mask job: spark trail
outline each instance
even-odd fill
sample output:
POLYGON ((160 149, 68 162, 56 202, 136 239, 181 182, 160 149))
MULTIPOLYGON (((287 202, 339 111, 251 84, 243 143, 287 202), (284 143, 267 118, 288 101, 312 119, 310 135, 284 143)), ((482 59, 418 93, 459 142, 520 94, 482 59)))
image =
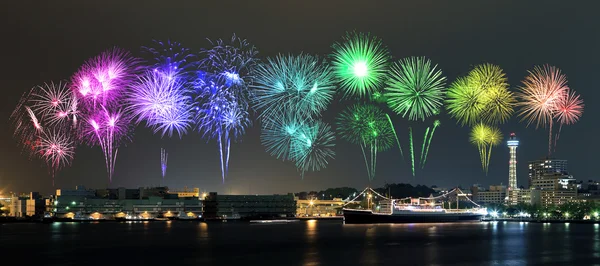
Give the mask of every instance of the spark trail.
POLYGON ((429 149, 434 134, 437 127, 441 125, 441 123, 439 120, 435 120, 433 124, 433 128, 430 135, 429 134, 429 139, 427 142, 427 146, 425 150, 425 153, 423 158, 422 167, 423 168, 426 162, 429 149))

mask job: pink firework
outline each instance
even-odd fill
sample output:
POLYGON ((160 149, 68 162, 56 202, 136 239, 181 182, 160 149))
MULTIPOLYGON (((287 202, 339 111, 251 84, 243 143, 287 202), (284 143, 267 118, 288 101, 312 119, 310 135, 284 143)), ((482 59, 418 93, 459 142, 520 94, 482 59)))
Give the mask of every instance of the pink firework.
POLYGON ((72 135, 73 129, 70 123, 61 123, 61 121, 75 120, 75 115, 76 105, 73 100, 72 93, 61 83, 50 83, 43 86, 36 86, 29 92, 24 95, 11 116, 15 127, 15 136, 19 137, 23 146, 24 151, 28 153, 31 158, 38 158, 45 161, 54 182, 54 178, 60 169, 70 164, 73 158, 75 147, 72 135), (69 113, 60 119, 55 118, 63 111, 69 113))
POLYGON ((36 148, 37 152, 41 158, 45 161, 49 168, 51 173, 54 186, 54 178, 57 172, 63 167, 70 164, 74 156, 75 146, 74 142, 68 133, 57 130, 52 130, 41 135, 40 141, 37 143, 36 148))
POLYGON ((72 89, 78 99, 80 117, 85 121, 81 129, 80 137, 83 142, 93 146, 100 146, 104 154, 108 177, 112 181, 114 166, 119 147, 122 142, 128 140, 133 126, 130 115, 126 110, 128 110, 126 93, 132 82, 136 79, 139 70, 138 60, 134 58, 127 52, 118 48, 114 48, 103 53, 98 56, 87 61, 72 78, 72 89))
POLYGON ((522 107, 519 113, 523 120, 527 120, 527 126, 535 122, 536 128, 540 126, 545 127, 548 125, 552 126, 552 122, 556 107, 556 103, 560 96, 568 89, 566 76, 561 73, 559 69, 552 66, 545 65, 544 67, 535 67, 533 71, 529 71, 529 74, 523 82, 523 85, 515 95, 521 100, 518 104, 522 107))
MULTIPOLYGON (((527 120, 527 125, 535 123, 537 127, 549 127, 549 136, 548 155, 550 155, 553 147, 552 143, 553 124, 554 126, 555 120, 561 125, 576 123, 583 111, 583 101, 568 87, 566 75, 562 74, 560 70, 553 66, 545 65, 542 67, 535 67, 533 71, 530 71, 516 95, 521 101, 517 104, 522 107, 518 114, 522 116, 522 120, 527 120)), ((556 146, 556 139, 553 145, 556 146)))
POLYGON ((567 89, 556 99, 555 106, 554 117, 561 125, 570 125, 576 123, 579 119, 583 113, 584 106, 583 101, 580 97, 580 95, 576 94, 574 90, 567 89))

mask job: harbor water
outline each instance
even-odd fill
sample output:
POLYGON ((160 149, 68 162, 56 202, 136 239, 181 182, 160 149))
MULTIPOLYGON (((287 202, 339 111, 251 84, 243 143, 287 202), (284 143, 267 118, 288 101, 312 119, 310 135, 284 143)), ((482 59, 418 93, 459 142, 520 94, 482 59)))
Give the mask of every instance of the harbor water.
POLYGON ((322 221, 311 220, 289 223, 200 222, 194 221, 126 222, 88 222, 84 223, 60 222, 50 224, 28 223, 0 224, 0 247, 5 257, 26 265, 295 265, 564 265, 600 265, 600 228, 598 224, 553 224, 517 222, 479 222, 432 224, 405 224, 349 225, 339 221, 322 221))

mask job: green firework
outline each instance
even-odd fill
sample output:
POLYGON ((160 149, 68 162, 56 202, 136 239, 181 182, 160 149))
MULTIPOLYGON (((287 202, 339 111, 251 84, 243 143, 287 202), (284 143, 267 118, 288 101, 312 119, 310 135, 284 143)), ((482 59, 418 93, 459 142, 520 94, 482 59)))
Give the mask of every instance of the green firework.
POLYGON ((437 65, 432 65, 431 61, 423 57, 411 57, 400 60, 393 65, 390 72, 390 77, 387 83, 385 96, 389 105, 392 110, 403 117, 408 116, 409 120, 424 120, 428 117, 433 115, 440 110, 444 102, 446 78, 442 74, 441 70, 437 68, 437 65))
POLYGON ((423 163, 424 157, 426 146, 427 141, 429 132, 430 131, 430 127, 427 127, 427 128, 424 135, 422 147, 420 158, 420 161, 419 161, 422 167, 423 163))
POLYGON ((402 157, 403 157, 403 151, 400 143, 396 132, 394 126, 390 117, 387 113, 386 116, 388 119, 390 126, 391 129, 393 133, 397 143, 399 149, 402 157))
POLYGON ((435 120, 433 124, 433 128, 429 137, 429 139, 427 142, 427 146, 425 152, 425 153, 422 164, 422 168, 423 168, 426 162, 429 149, 434 134, 437 127, 441 125, 441 123, 439 120, 435 120))
POLYGON ((389 61, 391 57, 387 49, 379 38, 363 33, 350 32, 344 37, 342 42, 335 43, 332 47, 334 51, 331 56, 335 74, 340 81, 341 88, 344 92, 346 96, 353 96, 358 97, 371 96, 382 84, 386 80, 389 61))
POLYGON ((414 177, 415 175, 415 164, 414 153, 413 140, 412 127, 409 127, 409 142, 410 148, 409 148, 411 155, 411 161, 412 173, 414 177))
POLYGON ((337 131, 341 138, 346 140, 351 143, 359 145, 361 148, 367 169, 367 173, 370 180, 374 179, 378 152, 387 150, 393 146, 394 136, 393 130, 385 113, 379 108, 373 105, 367 104, 356 104, 343 111, 337 118, 337 131))

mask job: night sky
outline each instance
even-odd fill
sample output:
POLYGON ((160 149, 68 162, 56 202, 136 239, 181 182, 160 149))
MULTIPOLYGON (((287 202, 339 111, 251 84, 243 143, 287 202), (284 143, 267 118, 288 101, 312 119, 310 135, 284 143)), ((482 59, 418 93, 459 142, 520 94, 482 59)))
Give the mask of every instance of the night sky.
MULTIPOLYGON (((135 56, 143 56, 139 46, 150 44, 152 39, 175 40, 194 50, 210 45, 206 39, 227 39, 234 33, 254 44, 263 58, 281 53, 330 54, 331 45, 348 31, 354 30, 372 33, 383 39, 396 60, 408 56, 426 56, 439 65, 450 82, 469 71, 474 65, 487 62, 500 65, 506 73, 513 92, 533 65, 551 64, 560 68, 568 77, 570 87, 580 93, 585 102, 585 112, 579 123, 563 128, 554 157, 569 160, 570 173, 579 180, 598 179, 598 126, 595 122, 600 111, 595 102, 599 97, 598 70, 600 40, 598 6, 590 6, 594 1, 386 1, 335 1, 36 1, 6 1, 0 19, 2 37, 0 119, 0 193, 38 191, 50 193, 56 188, 71 188, 79 184, 94 188, 108 186, 103 156, 99 147, 78 147, 73 165, 59 173, 54 188, 43 162, 27 159, 13 137, 9 117, 23 92, 43 82, 67 80, 85 60, 113 46, 130 50, 135 56)), ((221 182, 217 144, 204 139, 196 132, 182 138, 162 139, 141 125, 136 129, 133 142, 120 148, 111 187, 135 187, 161 184, 160 148, 165 147, 169 153, 166 183, 170 188, 199 187, 203 190, 224 193, 284 193, 344 186, 362 188, 369 184, 360 148, 338 139, 336 143, 336 159, 323 171, 306 174, 303 181, 292 162, 280 161, 266 153, 259 140, 260 126, 256 122, 240 143, 232 145, 230 169, 225 186, 221 182)), ((508 149, 504 143, 493 151, 488 176, 482 173, 477 149, 468 142, 468 130, 446 116, 441 116, 442 126, 436 130, 426 167, 413 178, 408 163, 402 161, 397 148, 379 154, 377 176, 371 185, 378 186, 387 182, 435 185, 446 187, 479 183, 486 185, 508 182, 508 149)), ((543 158, 547 153, 547 130, 531 128, 514 117, 501 128, 505 136, 514 131, 522 141, 518 153, 518 183, 527 184, 527 161, 543 158)), ((343 107, 337 99, 324 114, 324 120, 331 123, 343 107)), ((400 139, 406 144, 408 134, 406 120, 394 118, 400 139)), ((416 140, 420 139, 429 122, 415 127, 416 140)))

